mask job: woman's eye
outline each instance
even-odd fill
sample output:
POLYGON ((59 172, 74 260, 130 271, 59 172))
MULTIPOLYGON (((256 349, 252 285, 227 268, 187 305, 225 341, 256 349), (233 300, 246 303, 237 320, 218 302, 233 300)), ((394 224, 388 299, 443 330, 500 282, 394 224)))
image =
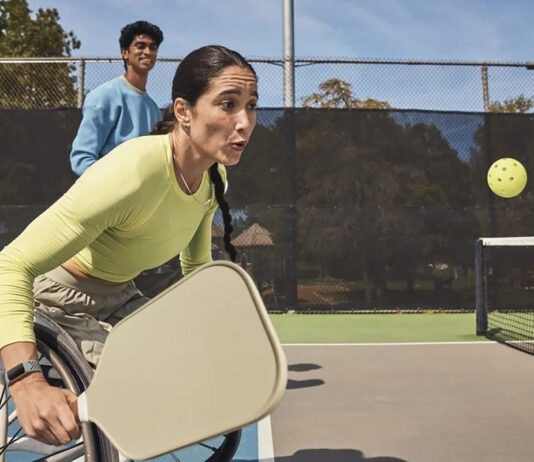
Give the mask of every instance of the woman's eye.
POLYGON ((249 103, 248 108, 251 110, 255 110, 257 105, 257 103, 253 102, 251 103, 249 103))
POLYGON ((234 107, 234 103, 231 101, 223 101, 221 104, 224 109, 232 109, 234 107))

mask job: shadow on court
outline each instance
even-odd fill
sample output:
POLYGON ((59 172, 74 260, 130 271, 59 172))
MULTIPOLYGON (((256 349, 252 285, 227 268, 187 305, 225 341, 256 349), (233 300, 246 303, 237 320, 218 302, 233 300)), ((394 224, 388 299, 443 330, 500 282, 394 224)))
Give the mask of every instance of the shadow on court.
MULTIPOLYGON (((406 460, 394 457, 382 456, 368 458, 364 456, 362 452, 358 450, 348 449, 303 449, 305 450, 300 450, 289 456, 275 457, 275 462, 323 462, 327 461, 344 462, 407 462, 406 460)), ((246 462, 248 461, 236 459, 233 462, 246 462)))
POLYGON ((286 389, 295 389, 313 387, 317 386, 324 385, 325 382, 323 380, 317 379, 298 380, 288 379, 286 387, 286 389))
MULTIPOLYGON (((293 389, 306 388, 319 386, 324 385, 324 381, 320 379, 306 379, 302 380, 288 379, 286 389, 290 390, 293 389)), ((297 363, 288 365, 288 372, 306 372, 319 369, 323 367, 317 364, 311 363, 297 363)))
POLYGON ((312 370, 316 370, 322 368, 322 366, 317 364, 309 363, 301 363, 297 364, 292 364, 288 366, 288 371, 299 372, 304 372, 312 370))

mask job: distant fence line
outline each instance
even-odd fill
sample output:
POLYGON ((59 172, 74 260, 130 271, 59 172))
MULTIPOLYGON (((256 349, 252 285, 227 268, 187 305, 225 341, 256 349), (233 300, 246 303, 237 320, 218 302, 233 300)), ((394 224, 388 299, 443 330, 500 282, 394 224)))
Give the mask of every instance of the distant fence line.
MULTIPOLYGON (((534 97, 534 62, 455 61, 297 58, 295 62, 295 99, 297 107, 302 106, 303 99, 318 90, 319 84, 329 79, 337 78, 351 84, 354 97, 361 99, 369 98, 388 102, 392 108, 476 112, 487 112, 492 102, 509 100, 523 96, 530 99, 534 97)), ((121 58, 87 57, 46 57, 12 58, 0 58, 0 109, 19 108, 58 108, 81 107, 85 96, 88 92, 104 82, 123 73, 123 63, 121 58)), ((249 58, 259 75, 260 107, 283 107, 283 60, 279 58, 249 58)), ((181 58, 165 58, 161 57, 150 75, 147 90, 161 108, 170 103, 172 77, 181 58)))

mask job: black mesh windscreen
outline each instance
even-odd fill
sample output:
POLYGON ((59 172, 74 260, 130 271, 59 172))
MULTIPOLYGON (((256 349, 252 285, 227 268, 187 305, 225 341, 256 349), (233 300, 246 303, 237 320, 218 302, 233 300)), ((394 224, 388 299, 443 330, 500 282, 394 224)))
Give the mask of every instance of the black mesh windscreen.
MULTIPOLYGON (((505 200, 492 194, 486 184, 487 168, 499 157, 513 157, 521 161, 530 173, 534 166, 534 114, 493 114, 382 110, 262 109, 257 111, 258 124, 240 163, 228 169, 229 183, 227 198, 234 215, 234 241, 239 252, 239 263, 251 273, 270 309, 329 310, 474 309, 474 283, 473 242, 479 236, 518 236, 531 234, 534 227, 534 196, 530 180, 520 197, 505 200)), ((68 153, 80 120, 80 110, 0 110, 1 163, 0 168, 0 245, 5 245, 40 211, 59 197, 75 179, 68 162, 68 153)), ((157 292, 175 278, 177 262, 174 258, 169 264, 147 275, 144 291, 157 292)), ((217 213, 213 229, 213 258, 226 258, 222 241, 222 221, 217 213)))

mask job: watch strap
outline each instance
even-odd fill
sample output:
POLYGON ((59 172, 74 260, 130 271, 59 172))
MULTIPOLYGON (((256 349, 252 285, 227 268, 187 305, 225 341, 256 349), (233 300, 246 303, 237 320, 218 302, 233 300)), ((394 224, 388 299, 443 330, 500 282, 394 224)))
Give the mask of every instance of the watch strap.
POLYGON ((29 374, 36 372, 42 372, 42 370, 39 361, 35 360, 29 360, 21 363, 8 370, 6 373, 6 383, 9 385, 22 378, 29 374))

